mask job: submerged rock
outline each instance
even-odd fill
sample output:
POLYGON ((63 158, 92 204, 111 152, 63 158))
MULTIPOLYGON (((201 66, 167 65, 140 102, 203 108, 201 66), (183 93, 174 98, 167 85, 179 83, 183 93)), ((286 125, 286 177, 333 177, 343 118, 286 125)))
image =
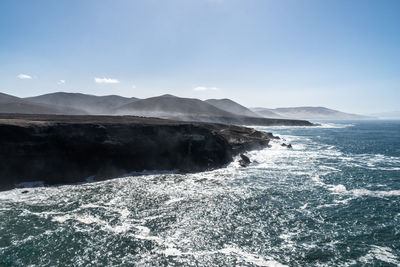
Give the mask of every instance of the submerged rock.
POLYGON ((281 146, 286 147, 290 149, 292 149, 292 145, 290 144, 282 143, 281 146))
POLYGON ((245 167, 247 167, 251 162, 249 158, 245 155, 244 154, 240 154, 241 159, 239 161, 240 166, 245 167))
POLYGON ((86 177, 94 176, 96 180, 115 177, 135 171, 152 170, 180 170, 186 172, 202 171, 221 167, 232 161, 233 156, 246 151, 268 145, 270 138, 274 137, 271 133, 259 132, 250 128, 228 125, 208 123, 181 122, 151 118, 147 118, 127 116, 118 117, 106 116, 75 116, 3 114, 0 117, 0 189, 8 189, 21 182, 42 181, 47 184, 58 184, 84 181, 86 177))

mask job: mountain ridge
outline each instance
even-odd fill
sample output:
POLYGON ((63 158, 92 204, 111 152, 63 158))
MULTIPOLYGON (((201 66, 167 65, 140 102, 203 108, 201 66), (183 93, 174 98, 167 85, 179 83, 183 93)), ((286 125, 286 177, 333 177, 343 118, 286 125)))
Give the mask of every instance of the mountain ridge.
POLYGON ((204 101, 193 98, 184 98, 168 95, 159 96, 142 99, 122 106, 115 110, 116 114, 126 115, 153 116, 159 117, 180 116, 178 115, 187 116, 197 115, 202 116, 231 116, 232 114, 226 111, 220 109, 204 101))
POLYGON ((352 119, 370 119, 372 118, 367 116, 356 114, 348 113, 324 107, 318 106, 301 106, 299 107, 285 107, 272 109, 264 108, 251 108, 251 110, 260 114, 264 112, 271 112, 276 114, 281 117, 279 118, 299 119, 316 120, 320 119, 333 120, 337 119, 341 120, 352 119))
POLYGON ((117 107, 137 100, 137 98, 128 98, 117 95, 111 95, 99 96, 87 94, 79 93, 55 92, 56 93, 51 93, 37 96, 33 97, 23 98, 32 102, 42 104, 48 104, 52 103, 58 106, 71 107, 85 112, 88 114, 100 115, 104 114, 109 114, 117 107))
POLYGON ((35 103, 22 98, 2 93, 0 93, 0 113, 15 113, 38 114, 55 114, 78 115, 86 115, 87 113, 83 111, 77 109, 66 107, 61 107, 56 105, 35 103))
POLYGON ((20 98, 9 95, 3 95, 0 109, 0 113, 51 114, 88 115, 110 115, 119 116, 128 115, 163 118, 184 121, 194 121, 211 122, 227 124, 246 125, 261 125, 265 126, 276 125, 299 125, 310 126, 314 124, 304 120, 299 120, 267 118, 258 115, 244 106, 229 99, 209 99, 205 101, 195 98, 187 98, 179 97, 168 94, 142 99, 134 98, 128 98, 116 95, 98 96, 79 93, 56 92, 32 97, 20 98), (12 107, 7 103, 12 103, 12 107))
POLYGON ((224 99, 208 99, 204 101, 218 108, 229 112, 238 115, 253 117, 261 117, 261 116, 242 105, 232 100, 227 98, 222 98, 224 99))

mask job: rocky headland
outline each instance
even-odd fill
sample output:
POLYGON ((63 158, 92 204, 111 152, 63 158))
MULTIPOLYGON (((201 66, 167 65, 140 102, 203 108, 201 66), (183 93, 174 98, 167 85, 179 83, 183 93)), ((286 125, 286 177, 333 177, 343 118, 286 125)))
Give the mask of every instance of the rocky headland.
POLYGON ((267 146, 270 140, 275 137, 270 133, 262 132, 249 128, 237 126, 212 123, 174 121, 162 119, 127 116, 86 116, 0 114, 0 190, 10 189, 20 182, 42 181, 46 184, 63 184, 83 181, 89 177, 99 180, 120 176, 134 171, 153 170, 179 170, 185 172, 197 172, 221 167, 232 161, 233 156, 249 150, 267 146))

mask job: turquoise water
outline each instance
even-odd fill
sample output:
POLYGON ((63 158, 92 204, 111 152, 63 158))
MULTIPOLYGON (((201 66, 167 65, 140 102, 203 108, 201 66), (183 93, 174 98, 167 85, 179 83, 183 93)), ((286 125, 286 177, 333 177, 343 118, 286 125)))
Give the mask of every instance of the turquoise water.
POLYGON ((281 141, 273 141, 270 148, 248 153, 251 159, 257 162, 246 168, 239 167, 237 161, 222 169, 203 173, 185 175, 170 173, 154 174, 150 173, 101 182, 53 187, 31 187, 26 194, 20 193, 25 189, 16 189, 0 193, 0 266, 64 266, 68 265, 97 266, 278 266, 400 266, 400 121, 377 121, 373 122, 329 122, 313 128, 274 127, 257 129, 271 131, 293 145, 293 151, 280 146, 281 141))

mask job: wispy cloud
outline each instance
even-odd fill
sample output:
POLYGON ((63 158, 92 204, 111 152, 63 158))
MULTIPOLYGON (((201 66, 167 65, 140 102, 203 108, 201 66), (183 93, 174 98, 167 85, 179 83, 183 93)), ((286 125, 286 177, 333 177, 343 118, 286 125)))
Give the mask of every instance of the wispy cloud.
POLYGON ((96 83, 107 84, 114 84, 119 83, 119 80, 111 78, 99 78, 95 77, 94 80, 96 83))
POLYGON ((132 88, 135 89, 136 87, 136 85, 132 85, 132 88))
POLYGON ((199 86, 197 87, 196 87, 192 90, 197 91, 217 91, 220 89, 216 87, 209 87, 199 86))
POLYGON ((16 78, 23 79, 32 79, 32 76, 25 74, 20 74, 16 76, 18 77, 16 78))
POLYGON ((59 80, 58 84, 61 84, 59 85, 64 84, 65 84, 66 81, 64 80, 59 80))

